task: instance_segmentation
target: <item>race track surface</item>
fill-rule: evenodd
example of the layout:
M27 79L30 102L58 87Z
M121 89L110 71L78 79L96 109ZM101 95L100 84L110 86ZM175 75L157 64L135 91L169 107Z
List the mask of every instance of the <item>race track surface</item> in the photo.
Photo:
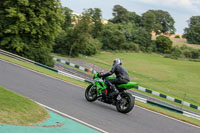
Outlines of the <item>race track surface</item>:
M0 86L2 86L17 93L43 104L76 118L111 133L200 133L200 128L178 121L169 118L135 106L133 110L127 114L122 114L116 111L116 107L99 102L90 103L86 101L84 95L84 89L66 82L49 77L17 66L0 60Z

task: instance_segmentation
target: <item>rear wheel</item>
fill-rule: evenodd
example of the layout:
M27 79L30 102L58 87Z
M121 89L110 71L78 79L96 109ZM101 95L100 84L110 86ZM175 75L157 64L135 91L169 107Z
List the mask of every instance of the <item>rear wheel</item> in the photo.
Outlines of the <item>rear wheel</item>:
M97 98L97 96L96 87L92 84L88 86L85 91L85 98L88 100L86 101L92 102L96 100Z
M119 112L123 113L127 113L130 112L133 108L135 103L135 99L130 93L126 93L124 92L120 94L121 98L116 104L116 108Z

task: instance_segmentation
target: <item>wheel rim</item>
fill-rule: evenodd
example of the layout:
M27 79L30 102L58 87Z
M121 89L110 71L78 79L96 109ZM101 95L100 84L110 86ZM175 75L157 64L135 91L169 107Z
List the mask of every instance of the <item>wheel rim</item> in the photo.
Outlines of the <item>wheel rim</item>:
M127 96L123 96L120 101L120 105L119 106L121 110L126 110L129 106L130 101L128 97Z
M93 86L92 85L88 91L87 95L88 99L94 99L96 96L96 92L94 88L96 87Z

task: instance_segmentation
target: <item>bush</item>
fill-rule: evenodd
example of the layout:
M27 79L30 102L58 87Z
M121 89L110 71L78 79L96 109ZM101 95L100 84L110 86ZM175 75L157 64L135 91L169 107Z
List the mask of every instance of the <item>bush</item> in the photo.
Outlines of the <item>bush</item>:
M86 50L82 52L82 54L90 56L95 54L101 49L102 45L100 41L96 39L90 38L87 46Z
M158 52L165 53L170 53L171 51L172 45L172 41L167 37L162 35L156 38L156 43L155 41Z
M183 55L187 58L191 58L192 56L191 50L189 49L184 49L183 51Z
M175 38L180 38L180 36L178 35L176 35Z
M121 49L124 50L137 51L138 52L140 50L139 45L134 43L135 42L127 42L123 44L122 43Z
M192 50L191 52L193 60L194 59L198 59L200 55L200 52L197 50Z
M182 51L180 47L176 46L172 48L171 53L172 57L177 59L181 57L182 57Z

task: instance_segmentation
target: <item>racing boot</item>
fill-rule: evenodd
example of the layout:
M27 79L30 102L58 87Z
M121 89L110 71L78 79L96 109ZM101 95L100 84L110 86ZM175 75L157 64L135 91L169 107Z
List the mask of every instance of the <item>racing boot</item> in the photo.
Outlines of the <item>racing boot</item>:
M111 91L110 96L114 97L114 96L118 94L119 92L115 86L116 85L111 85L110 87Z

